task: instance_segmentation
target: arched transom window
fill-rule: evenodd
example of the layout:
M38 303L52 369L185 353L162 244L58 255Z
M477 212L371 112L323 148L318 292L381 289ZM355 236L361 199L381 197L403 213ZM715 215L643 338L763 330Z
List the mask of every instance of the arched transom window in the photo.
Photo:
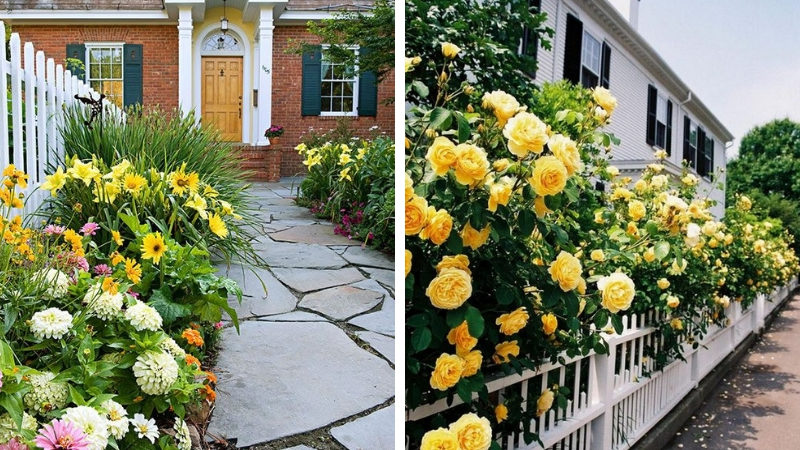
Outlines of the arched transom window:
M206 37L204 41L201 49L204 53L229 52L242 52L244 48L240 38L236 34L229 31L223 34L221 30L217 30Z

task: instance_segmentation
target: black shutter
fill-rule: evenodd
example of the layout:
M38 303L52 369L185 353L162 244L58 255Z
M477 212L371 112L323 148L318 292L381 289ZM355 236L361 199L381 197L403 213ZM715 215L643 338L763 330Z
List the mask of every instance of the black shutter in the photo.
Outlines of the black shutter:
M691 122L688 116L684 116L684 135L683 156L683 160L691 162L691 153L690 134Z
M522 43L520 53L521 55L531 57L534 61L526 65L526 73L534 79L536 76L536 62L538 55L538 34L532 29L527 26L523 26L523 30ZM529 0L528 4L529 10L532 15L537 14L541 11L541 0Z
M363 71L359 73L358 116L376 116L378 103L377 96L377 77L374 71ZM361 56L365 56L369 54L370 50L365 47L359 50Z
M691 166L695 167L698 174L704 176L707 174L705 156L705 133L703 129L698 126L697 137L697 148L695 153L694 164Z
M673 105L671 101L667 101L667 106L666 141L666 149L667 155L671 155L672 131L672 115Z
M86 63L85 52L86 48L84 44L66 44L66 58L71 58L79 60L85 65ZM85 69L68 65L68 69L72 70L72 74L77 76L78 79L85 80Z
M715 141L714 143L713 138L710 142L710 148L706 150L707 160L706 164L707 174L713 174L715 169L714 166L714 147Z
M303 53L302 58L302 80L301 103L301 114L304 116L319 116L321 109L321 47L316 46Z
M650 145L655 145L656 125L657 92L657 89L652 85L648 85L647 110L646 135L646 143Z
M142 44L125 44L123 47L123 61L124 65L123 72L123 103L125 107L137 104L142 104L143 96L142 64L143 54L143 48Z
M604 41L602 45L602 55L601 72L600 83L602 87L609 88L610 71L611 53L611 49L609 45Z
M565 53L563 73L563 78L575 84L580 84L581 62L581 57L583 34L583 24L579 19L571 14L567 14L567 20L565 44Z

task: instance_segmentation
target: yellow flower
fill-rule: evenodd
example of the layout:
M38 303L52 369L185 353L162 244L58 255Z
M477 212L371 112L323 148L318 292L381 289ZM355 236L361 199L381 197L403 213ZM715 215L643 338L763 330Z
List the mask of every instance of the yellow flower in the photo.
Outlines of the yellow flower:
M628 213L631 219L635 221L641 220L646 214L646 208L645 204L641 201L637 200L633 200L628 203Z
M428 210L429 212L427 201L422 197L413 195L410 201L406 202L405 207L405 235L415 235L420 233L428 223Z
M608 175L612 178L613 178L619 175L619 170L617 167L609 165L605 170Z
M510 356L518 357L520 349L518 345L518 340L512 341L505 341L500 343L495 346L495 353L492 358L494 362L498 364L505 363L510 361Z
M654 156L655 158L659 160L663 160L667 158L668 156L667 151L662 149L655 151Z
M679 298L673 295L669 295L671 296L668 296L666 301L668 306L673 309L678 307L680 302Z
M582 267L580 261L574 256L562 250L557 257L550 265L548 271L551 275L552 280L558 282L561 289L565 292L575 289L579 284L582 277Z
M442 353L437 359L430 380L430 386L435 389L444 391L458 383L463 373L465 364L463 359L457 355L453 355Z
M462 373L462 377L466 378L475 375L479 371L482 364L483 360L482 354L480 350L471 350L473 351L462 353L456 353L464 360L465 364L464 372Z
M151 233L145 236L141 248L142 254L142 258L152 260L154 264L159 264L161 257L165 254L167 247L160 232L154 232L156 233Z
M663 290L668 288L670 286L670 282L665 278L660 278L657 282L658 287Z
M615 272L610 275L602 278L597 283L598 288L601 292L602 306L612 313L616 313L622 310L627 310L630 306L635 295L635 287L634 283L628 276L621 272Z
M215 198L219 196L219 192L211 186L209 185L205 185L202 195L205 197L210 198Z
M41 189L50 191L52 196L56 196L58 191L65 186L67 176L64 172L62 167L58 167L55 173L51 175L46 175L46 181L41 185Z
M208 205L206 201L203 197L196 193L191 196L191 198L184 203L185 207L194 209L202 219L208 219L208 214L206 209Z
M753 247L754 252L758 254L762 254L766 252L766 244L764 240L763 239L759 239L754 242Z
M462 230L460 235L464 246L472 248L472 250L476 250L487 242L490 234L491 228L488 224L483 229L479 231L473 228L469 222L467 222Z
M693 186L695 185L699 182L698 178L691 174L687 174L682 178L681 179L682 183L688 186Z
M538 196L555 195L563 191L568 176L566 168L562 162L554 156L549 155L540 158L536 160L533 173L529 180L534 190Z
M670 268L666 271L672 275L678 275L682 274L688 265L687 259L682 259L681 264L678 264L678 259L674 259Z
M174 195L183 195L187 190L192 193L197 192L199 184L199 176L197 172L191 172L187 174L185 171L185 162L178 171L173 172L168 175L168 179Z
M593 89L593 98L597 104L607 111L610 116L613 112L617 105L617 101L615 97L612 96L609 90L603 87L599 86Z
M459 307L472 295L472 283L471 276L465 271L455 268L446 268L441 270L437 276L431 281L426 290L426 295L430 300L433 306L442 309L452 310Z
M497 119L497 124L499 127L503 127L509 119L520 111L524 111L527 107L521 107L518 101L511 95L505 92L498 90L485 94L482 99L482 106L487 109L491 109Z
M115 230L111 230L112 239L118 246L122 246L124 242L119 231Z
M458 144L455 149L457 156L454 168L456 179L460 184L471 185L484 180L489 170L489 165L486 152L482 149L472 144Z
M523 158L527 156L529 152L533 152L537 154L541 153L548 140L547 127L536 115L526 112L520 112L511 118L504 127L503 134L508 141L508 147L510 152L519 158Z
M339 175L339 179L340 181L345 180L352 181L352 177L350 174L351 167L346 167L340 171Z
M576 143L568 137L561 134L551 136L547 144L553 155L563 163L567 170L568 175L572 175L577 172L580 172L583 168L583 164L581 160L581 156Z
M490 185L489 188L488 210L495 213L498 205L508 205L512 192L512 182L510 178L506 177L502 177L499 181Z
M127 258L125 261L125 270L127 278L134 284L138 284L141 280L142 270L140 265L135 260L131 258Z
M558 321L555 315L551 313L549 313L542 316L541 319L543 332L548 336L553 334L556 330L558 325Z
M594 261L601 262L605 260L605 256L603 250L599 249L594 249L590 254L590 259Z
M414 195L413 181L412 180L410 176L406 173L405 176L405 202L409 202Z
M429 207L427 217L428 215L428 221L426 225L419 234L420 239L430 239L431 242L437 245L440 245L447 241L451 233L453 223L452 218L446 210L442 209L436 211L434 207Z
M113 267L114 266L115 266L121 262L125 260L125 259L118 251L114 251L110 256L110 261Z
M492 440L492 430L488 419L480 417L473 413L469 413L463 415L455 422L450 425L449 429L457 435L460 450L486 450L491 446Z
M446 137L440 136L434 139L426 154L426 158L437 176L443 176L455 165L457 158L456 145Z
M447 335L447 339L450 344L456 346L456 353L458 354L467 353L473 349L477 344L478 340L470 335L467 321L465 320L458 326L450 330L450 331Z
M740 196L736 203L737 208L738 208L743 211L747 211L751 209L752 205L752 203L749 197L743 195L741 196Z
M95 196L94 201L96 203L104 202L109 204L114 202L117 196L122 191L119 183L111 181L102 182L98 180L98 181L95 185L94 192Z
M339 156L338 164L342 166L346 165L347 164L352 161L352 159L349 152L341 152Z
M127 159L123 159L121 162L111 168L111 172L110 172L103 176L104 179L109 179L117 183L131 166L131 163Z
M495 416L497 423L500 423L507 419L508 415L508 409L505 405L501 403L496 406L494 412L495 410Z
M646 191L648 187L648 184L646 180L640 179L635 182L634 186L634 190L639 193L642 193Z
M501 172L507 169L510 165L510 161L506 158L502 158L497 160L492 163L492 168L497 172Z
M537 217L541 218L552 211L547 207L544 196L537 196L534 201L534 210L537 216Z
M630 200L633 194L630 190L625 188L619 187L613 191L611 196L611 200L617 200L621 199L626 201Z
M228 234L228 230L225 223L220 215L212 213L208 217L209 225L209 229L216 235L224 239Z
M503 314L496 319L495 324L500 326L499 331L503 334L510 336L522 330L527 324L529 316L525 307L521 307L509 313Z
M92 181L100 179L100 171L95 167L93 162L84 163L75 157L72 167L67 170L67 175L71 176L72 178L80 180L84 182L86 186L90 185Z
M457 435L448 429L438 428L438 429L429 431L424 434L422 438L420 450L459 450L459 445ZM406 58L407 61L410 58Z
M471 272L469 268L469 260L467 256L462 254L452 256L443 256L442 260L437 264L436 269L438 273L447 268L454 268L462 270L471 276Z
M118 293L119 283L115 282L112 277L107 277L103 279L101 287L103 291L111 295L115 295Z
M553 391L548 388L541 394L537 401L537 407L536 416L539 417L546 413L552 406L554 399L554 395Z
M454 59L461 50L458 46L452 43L448 42L444 42L440 44L442 53L446 58L450 59Z
M125 191L132 194L137 195L141 190L147 183L146 179L142 176L138 174L125 174L122 181L123 187Z
M409 250L405 250L405 276L407 277L412 267L412 254Z
M656 257L655 256L654 247L648 247L643 254L643 257L646 262L650 263L654 261Z
M683 330L683 323L681 319L679 318L674 318L670 321L670 325L674 330L679 331Z

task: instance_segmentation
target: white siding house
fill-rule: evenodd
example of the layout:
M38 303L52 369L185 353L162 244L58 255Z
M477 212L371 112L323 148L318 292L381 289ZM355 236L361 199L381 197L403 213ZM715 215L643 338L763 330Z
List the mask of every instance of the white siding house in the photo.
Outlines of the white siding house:
M538 83L567 79L589 86L605 84L618 99L618 105L608 129L621 139L621 144L614 149L614 163L621 171L635 178L646 165L652 162L654 149L667 149L670 155L666 165L669 172L679 174L684 157L701 180L699 193L718 201L712 210L718 218L724 214L724 189L725 149L733 139L733 135L698 98L636 30L638 0L614 0L618 7L607 0L542 0L530 2L548 15L546 25L555 30L551 50L539 49L537 55L539 65L534 80ZM711 176L717 178L712 186Z

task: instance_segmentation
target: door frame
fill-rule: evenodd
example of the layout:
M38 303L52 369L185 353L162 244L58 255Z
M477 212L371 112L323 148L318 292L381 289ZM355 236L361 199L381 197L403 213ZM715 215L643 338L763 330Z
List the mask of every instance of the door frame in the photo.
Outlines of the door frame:
M219 23L211 23L204 27L194 34L193 69L192 79L193 87L193 108L196 114L196 119L198 123L201 117L202 99L202 56L241 56L243 60L242 71L242 130L241 143L251 143L251 132L253 112L252 103L252 46L243 29L235 24L229 23L229 33L237 37L242 44L244 50L237 52L228 51L219 53L202 51L202 45L206 38L219 30Z

